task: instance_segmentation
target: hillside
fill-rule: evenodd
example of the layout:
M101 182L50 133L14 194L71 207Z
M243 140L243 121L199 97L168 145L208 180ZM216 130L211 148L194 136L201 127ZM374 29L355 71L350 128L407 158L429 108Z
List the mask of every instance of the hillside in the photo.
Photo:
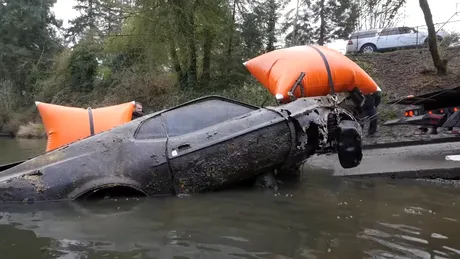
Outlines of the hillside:
M439 90L451 88L460 86L460 47L448 48L440 49L442 56L449 60L448 68L449 72L446 76L438 76L432 62L431 56L427 49L405 50L369 55L354 55L348 57L364 68L379 85L383 92L383 103L379 108L379 133L374 137L365 137L365 143L377 143L409 140L445 137L442 133L436 136L430 135L414 135L419 132L416 126L402 126L386 127L381 125L384 121L395 118L403 115L403 110L407 107L400 105L387 105L385 102L410 95L417 95Z
M448 68L450 73L445 76L437 76L429 51L427 49L405 50L369 55L363 55L347 56L361 66L365 71L369 73L385 92L391 95L390 97L395 98L411 94L416 95L432 91L460 86L460 47L449 48L441 49L443 56L449 60Z

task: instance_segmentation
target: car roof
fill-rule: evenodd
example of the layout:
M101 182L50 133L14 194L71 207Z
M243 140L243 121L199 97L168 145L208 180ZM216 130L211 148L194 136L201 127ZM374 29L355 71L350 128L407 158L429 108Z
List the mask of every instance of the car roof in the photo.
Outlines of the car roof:
M365 33L376 32L380 32L384 30L390 30L402 28L415 28L411 26L394 26L394 27L376 28L363 30L355 31L354 30L353 35L359 33L357 34Z
M353 34L359 34L364 33L377 32L381 30L381 29L376 28L378 29L373 29L361 30L353 32Z

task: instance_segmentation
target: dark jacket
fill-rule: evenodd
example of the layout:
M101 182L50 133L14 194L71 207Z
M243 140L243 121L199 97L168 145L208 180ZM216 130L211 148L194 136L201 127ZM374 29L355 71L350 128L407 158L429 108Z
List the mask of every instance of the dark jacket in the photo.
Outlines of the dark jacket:
M132 114L132 120L134 120L143 116L145 114L134 111Z
M374 107L378 107L381 101L381 92L379 91L372 94L366 95L365 97L365 101L363 105L363 109L366 110L370 109Z

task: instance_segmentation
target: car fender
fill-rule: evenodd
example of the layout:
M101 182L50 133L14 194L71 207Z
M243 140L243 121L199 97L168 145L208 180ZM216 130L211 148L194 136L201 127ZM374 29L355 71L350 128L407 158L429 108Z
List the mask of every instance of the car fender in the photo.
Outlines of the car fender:
M378 48L377 44L377 40L379 36L377 36L370 38L366 38L362 40L358 40L358 50L360 50L364 45L368 44L372 44L376 46Z
M379 37L382 37L380 36L376 36L372 38L369 38L365 43L364 40L362 45L361 43L360 49L366 44L371 44L375 46L378 51L380 48L379 43L378 45L379 40L378 42Z
M105 177L89 181L84 184L77 187L68 194L69 199L75 200L83 196L99 189L111 188L116 187L127 187L144 195L147 196L147 193L143 189L140 183L130 179L114 176Z

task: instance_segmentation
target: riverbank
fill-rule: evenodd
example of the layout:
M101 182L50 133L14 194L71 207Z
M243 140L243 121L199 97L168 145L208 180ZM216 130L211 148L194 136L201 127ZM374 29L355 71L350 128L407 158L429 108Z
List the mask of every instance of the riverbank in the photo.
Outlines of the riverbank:
M397 105L387 105L385 102L412 94L420 94L442 89L460 86L460 47L441 49L443 56L449 59L449 75L441 76L436 75L428 49L412 50L403 50L386 53L378 53L370 55L352 55L348 57L359 65L370 74L383 90L383 99L379 111L379 130L376 136L372 137L363 136L364 145L372 145L386 143L393 143L405 141L417 141L443 138L452 136L447 134L429 135L420 135L416 126L398 126L388 127L381 125L386 121L403 115L403 109ZM71 92L67 88L61 91L53 97L52 102L58 104L79 107L89 107L96 108L135 100L142 103L146 112L148 113L171 107L202 96L214 94L234 99L255 105L275 105L274 100L267 90L261 86L253 79L242 85L231 85L225 88L212 87L182 90L172 84L172 80L160 75L149 85L136 85L129 87L122 83L110 88L100 88L88 93ZM41 138L46 137L40 129L41 120L34 105L23 114L12 114L8 124L0 129L3 135L15 135L19 137L28 137Z
M231 86L227 88L218 88L192 89L182 90L172 86L170 89L164 89L159 92L155 89L142 88L128 89L120 85L110 89L99 89L89 94L76 93L68 92L62 93L54 98L53 103L56 104L74 107L87 107L96 108L113 105L126 102L134 101L142 103L146 114L172 107L194 99L209 95L217 95L233 99L250 104L259 106L276 105L275 100L265 88L255 82L255 80L251 80L250 82L241 86ZM3 126L7 131L1 131L2 128L0 124L0 132L6 136L10 136L24 138L45 138L44 130L41 119L37 111L33 113L29 111L27 117L24 113L21 117L14 115L9 124ZM62 98L58 97L62 94Z
M443 76L438 76L434 68L430 54L427 49L403 50L385 53L378 53L370 55L350 55L348 57L359 65L378 83L382 90L383 94L382 103L378 109L378 121L379 127L378 132L374 137L363 136L364 145L372 145L403 142L410 141L423 141L453 137L449 134L446 134L442 132L436 135L426 134L419 134L418 126L383 126L384 122L404 115L404 109L408 107L401 105L390 105L386 104L387 101L403 98L409 95L418 95L444 89L454 88L460 86L460 47L452 47L450 48L440 48L440 52L443 58L449 59L448 68L448 74ZM367 127L363 130L366 134Z

